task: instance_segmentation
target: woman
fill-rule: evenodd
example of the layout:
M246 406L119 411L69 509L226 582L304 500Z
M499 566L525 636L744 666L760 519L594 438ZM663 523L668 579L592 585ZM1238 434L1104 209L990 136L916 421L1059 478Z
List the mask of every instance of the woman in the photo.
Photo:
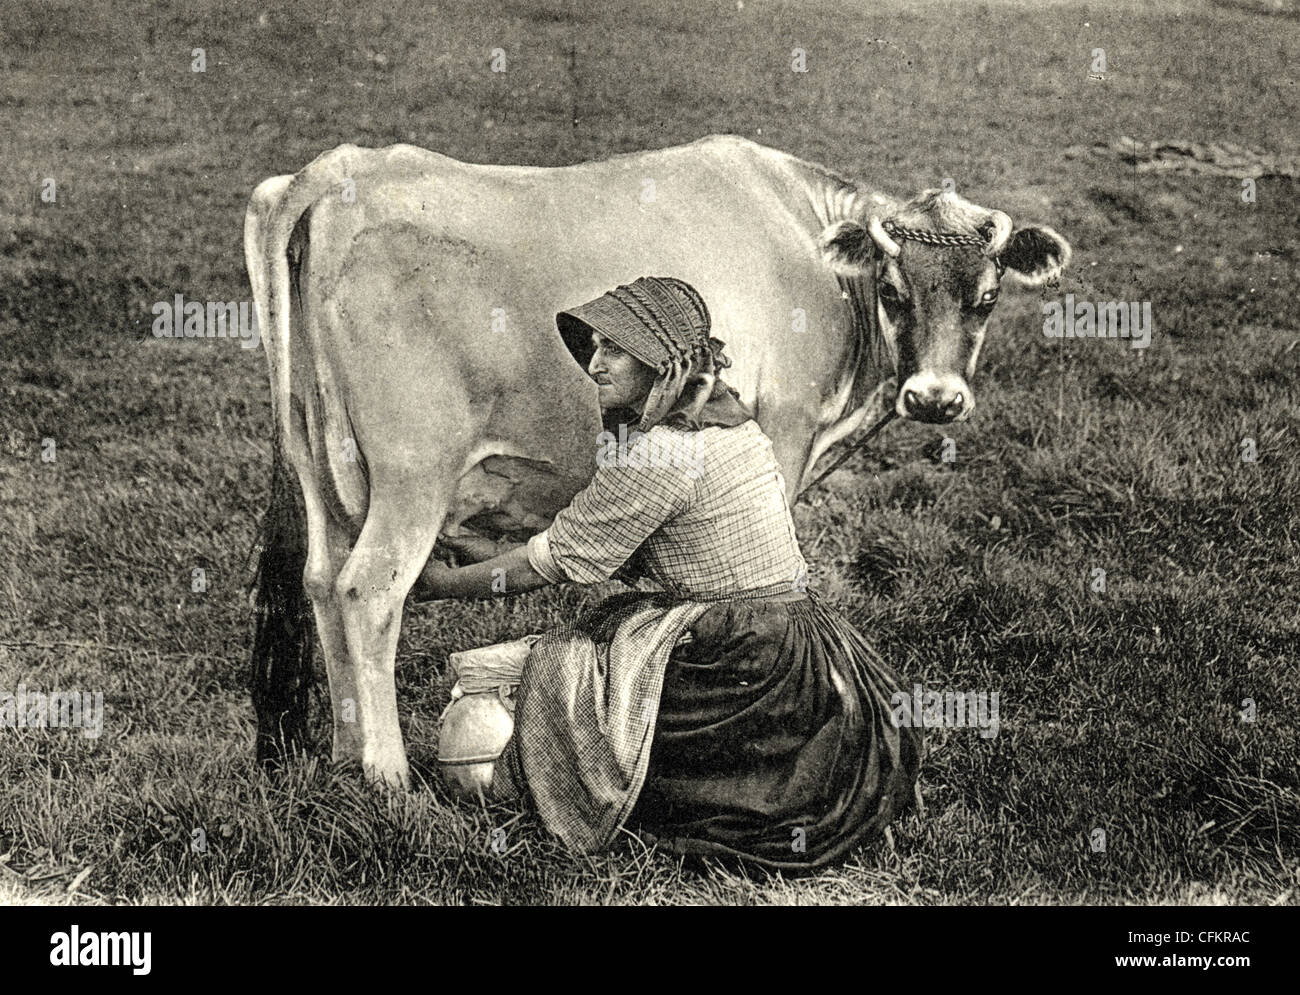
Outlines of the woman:
M557 582L598 583L617 574L659 588L614 596L535 643L522 670L513 735L496 769L492 794L505 798L527 787L547 826L576 849L598 850L627 825L674 852L736 857L781 870L809 870L842 858L860 841L880 830L911 797L918 766L920 732L892 724L890 696L903 685L849 622L806 592L806 571L771 443L717 371L728 366L701 296L688 284L671 278L643 278L556 317L564 341L596 382L608 433L592 482L529 543L468 567L431 566L422 579L432 596L489 597L494 589L514 593Z

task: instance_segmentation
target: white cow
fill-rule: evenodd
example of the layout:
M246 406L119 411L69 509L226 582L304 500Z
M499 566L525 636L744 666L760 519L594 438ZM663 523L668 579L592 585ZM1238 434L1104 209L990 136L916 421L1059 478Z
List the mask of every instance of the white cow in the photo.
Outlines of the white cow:
M472 165L406 145L376 151L341 145L298 172L259 184L246 215L246 258L269 364L275 425L272 502L263 528L253 686L259 721L259 756L268 761L304 738L314 616L329 676L336 760L360 760L371 777L405 785L408 772L394 689L395 650L405 600L440 537L473 534L521 539L542 528L592 476L601 425L595 388L556 331L555 314L644 275L677 276L700 290L734 365L725 374L771 438L792 498L809 482L817 459L866 420L894 407L901 416L937 423L968 418L975 399L969 383L1004 270L1033 285L1054 278L1068 262L1069 246L1049 228L1014 228L1009 217L935 190L905 202L860 187L827 169L737 137L713 135L688 145L560 168Z

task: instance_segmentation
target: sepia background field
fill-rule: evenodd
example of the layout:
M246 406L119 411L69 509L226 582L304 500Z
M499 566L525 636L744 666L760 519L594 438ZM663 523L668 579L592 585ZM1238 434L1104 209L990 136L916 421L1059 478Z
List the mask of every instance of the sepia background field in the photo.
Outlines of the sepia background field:
M1298 196L1295 178L1262 176L1248 205L1238 176L1138 171L1116 158L1066 152L1120 139L1234 143L1274 157L1300 154L1296 69L1300 21L1201 3L606 2L443 0L358 10L346 3L10 3L0 25L0 685L103 691L108 711L104 735L0 728L0 902L844 903L1300 902L1300 560ZM244 204L259 179L295 170L332 145L410 142L469 161L554 165L686 142L716 131L745 135L903 195L951 178L970 199L1056 228L1074 243L1075 267L1059 289L1092 300L1151 301L1156 334L1145 352L1121 342L1046 340L1037 295L1006 292L989 328L973 421L951 429L897 424L796 509L814 586L859 624L905 677L938 689L999 691L1002 731L992 740L962 729L931 732L921 780L925 806L841 867L799 880L682 864L631 839L597 858L567 856L530 814L507 823L508 852L492 852L491 833L516 815L452 805L431 767L447 652L540 630L609 591L569 588L487 605L422 607L408 612L399 654L399 694L418 787L390 796L317 762L272 783L255 766L245 660L249 629L246 558L269 485L269 398L263 354L228 340L155 340L150 309L155 301L250 299L240 246ZM1096 47L1106 52L1105 78L1088 79ZM793 47L806 49L809 73L790 72ZM489 71L491 49L506 50L507 72ZM55 204L39 199L44 178L57 180ZM957 460L940 460L944 435L955 438ZM195 47L205 48L206 72L190 71Z

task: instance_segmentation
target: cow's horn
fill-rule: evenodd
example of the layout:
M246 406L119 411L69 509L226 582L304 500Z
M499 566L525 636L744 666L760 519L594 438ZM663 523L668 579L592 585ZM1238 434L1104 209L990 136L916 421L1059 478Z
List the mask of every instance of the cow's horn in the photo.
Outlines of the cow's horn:
M897 257L900 253L900 247L884 230L879 217L872 215L869 220L868 229L874 241L881 250L891 257Z
M1000 254L1011 234L1013 225L1012 221L1008 215L1000 211L991 211L990 218L993 228L987 245L984 251L986 256L995 257Z

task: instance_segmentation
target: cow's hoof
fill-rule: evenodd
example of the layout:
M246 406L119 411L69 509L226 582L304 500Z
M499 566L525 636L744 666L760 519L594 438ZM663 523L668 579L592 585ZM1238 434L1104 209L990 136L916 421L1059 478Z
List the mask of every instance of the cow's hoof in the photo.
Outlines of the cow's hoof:
M363 766L366 778L369 783L379 786L383 786L398 790L408 790L410 785L409 766L403 757L399 762L378 762L366 761Z

